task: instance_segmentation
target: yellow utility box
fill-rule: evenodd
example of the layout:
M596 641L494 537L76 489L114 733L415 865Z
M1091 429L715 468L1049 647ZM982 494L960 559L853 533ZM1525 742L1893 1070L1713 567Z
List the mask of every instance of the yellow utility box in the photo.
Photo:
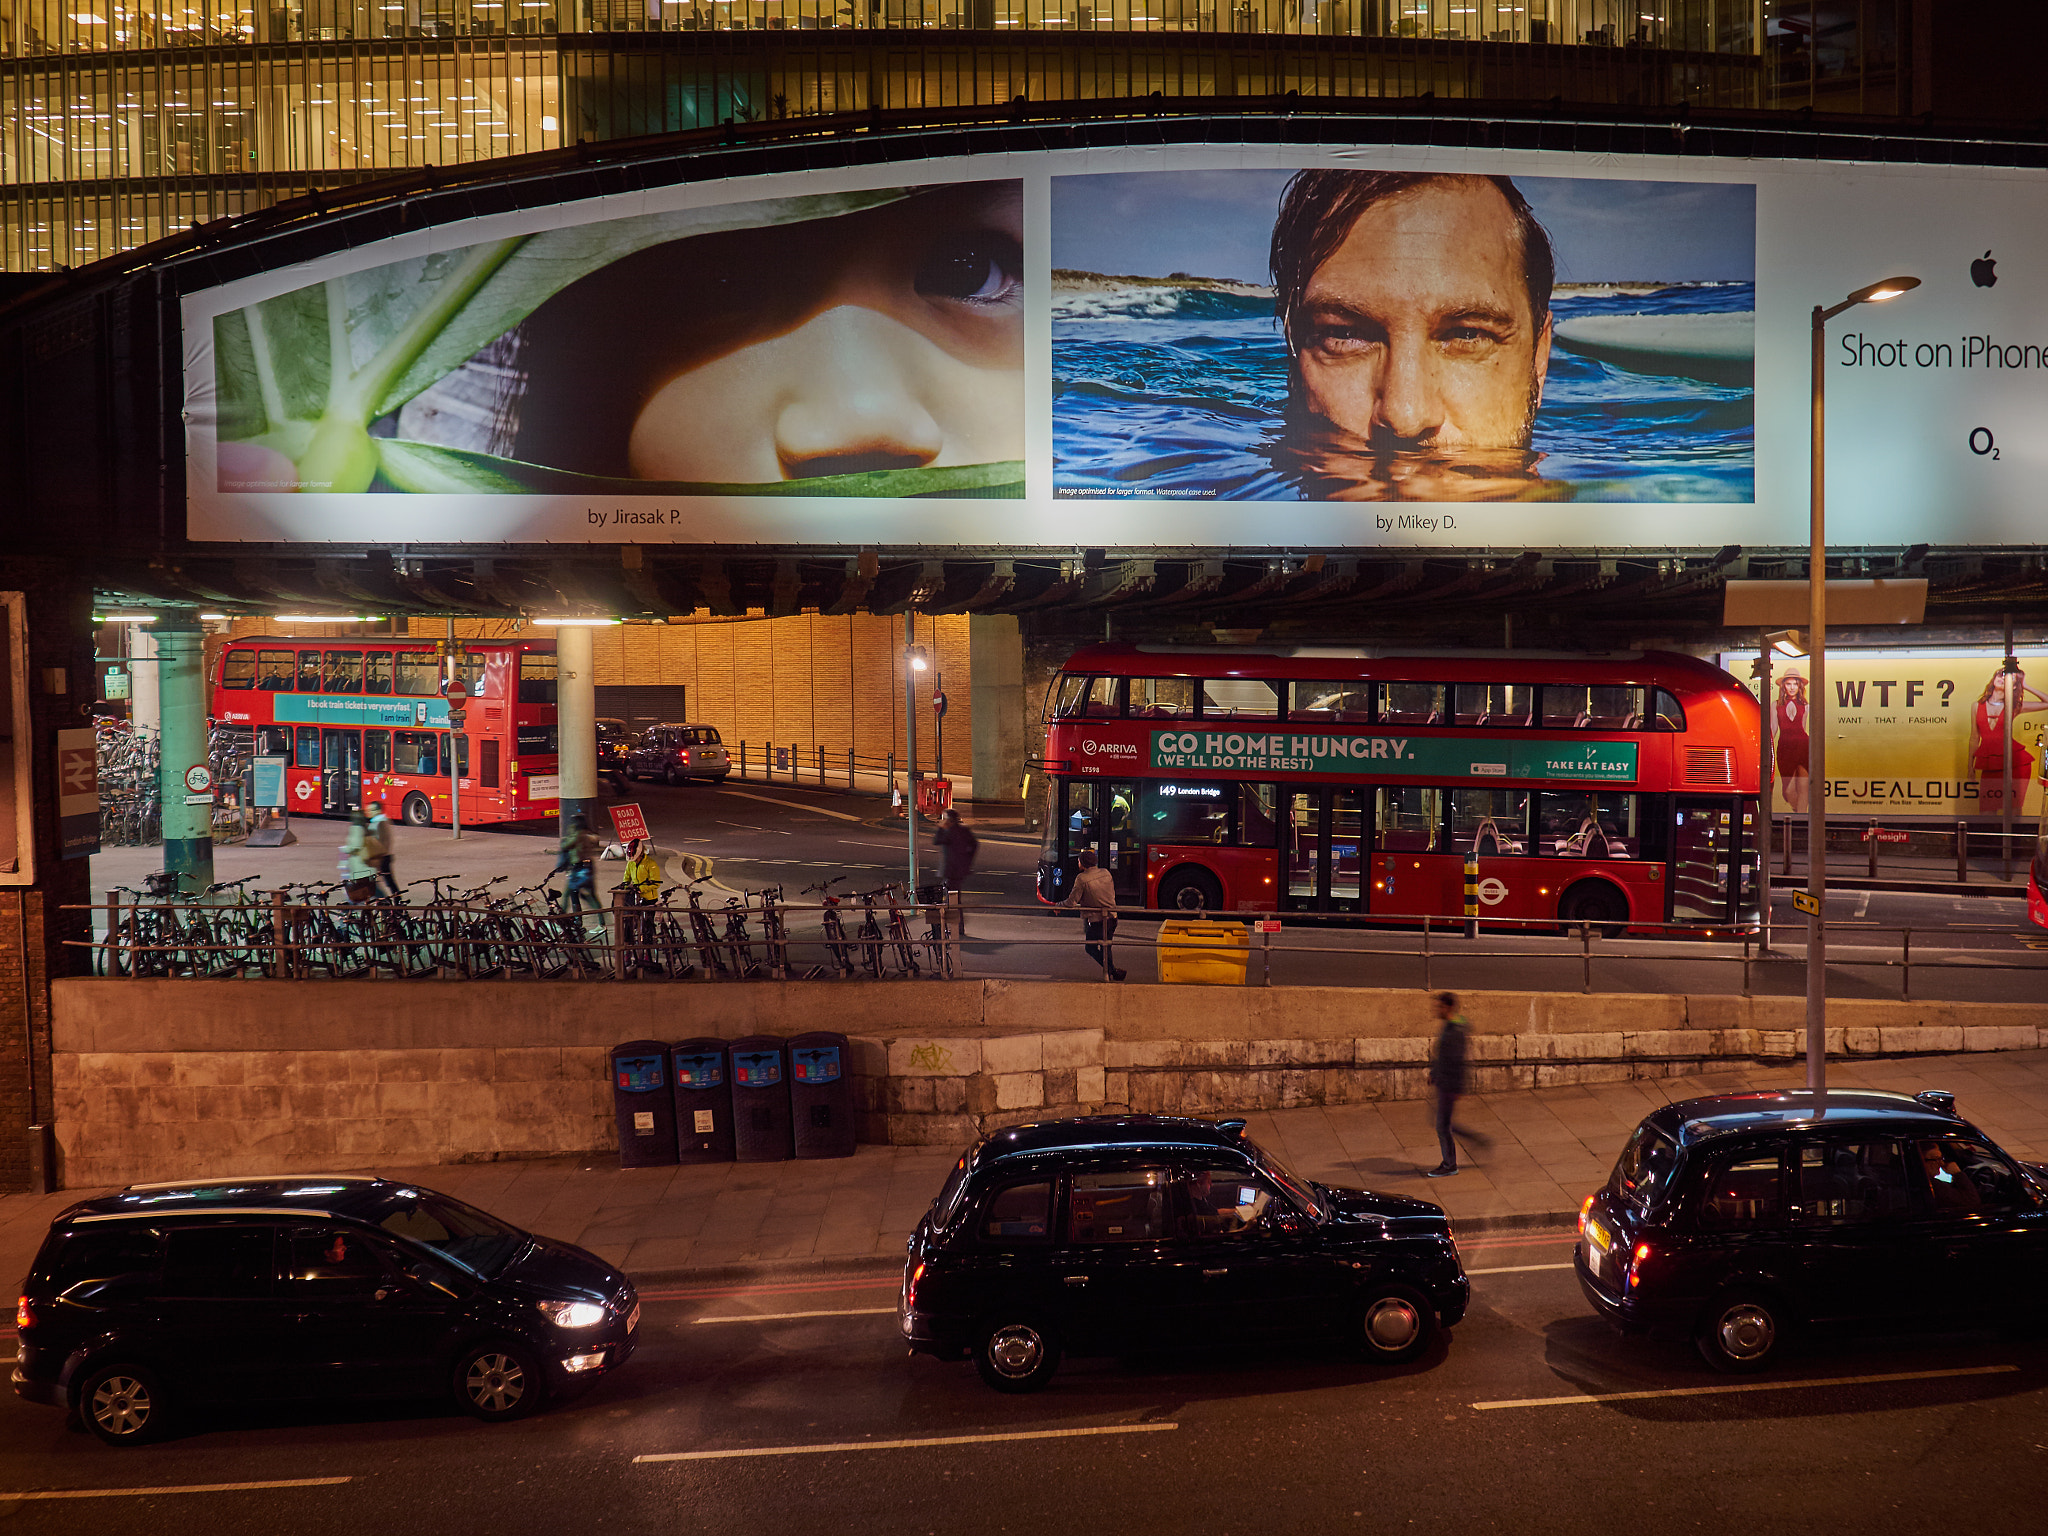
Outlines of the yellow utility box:
M1158 954L1159 975L1162 982L1244 986L1251 938L1245 925L1231 922L1169 921L1161 924Z

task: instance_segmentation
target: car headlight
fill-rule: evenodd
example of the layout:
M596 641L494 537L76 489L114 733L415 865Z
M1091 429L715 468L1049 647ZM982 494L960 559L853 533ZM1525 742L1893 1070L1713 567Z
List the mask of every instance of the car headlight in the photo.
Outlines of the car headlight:
M581 1301L541 1301L535 1305L558 1326L567 1329L589 1328L603 1322L606 1316L605 1309L599 1304Z

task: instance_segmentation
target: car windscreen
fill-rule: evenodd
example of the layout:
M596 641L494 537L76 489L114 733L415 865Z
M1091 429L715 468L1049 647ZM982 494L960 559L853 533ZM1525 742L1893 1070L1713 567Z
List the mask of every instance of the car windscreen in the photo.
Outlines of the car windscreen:
M933 1231L943 1231L949 1226L959 1209L973 1155L980 1144L976 1143L960 1155L954 1165L943 1188L930 1209Z
M1252 1155L1258 1166L1277 1182L1301 1208L1319 1221L1327 1219L1329 1211L1310 1183L1298 1175L1277 1156L1244 1137L1243 1144Z
M477 1274L490 1278L529 1241L527 1233L448 1196L404 1188L393 1193L383 1205L367 1214L367 1220L394 1235L432 1249Z
M1639 1207L1645 1209L1666 1189L1679 1161L1679 1149L1672 1137L1645 1121L1638 1126L1617 1162L1609 1186Z

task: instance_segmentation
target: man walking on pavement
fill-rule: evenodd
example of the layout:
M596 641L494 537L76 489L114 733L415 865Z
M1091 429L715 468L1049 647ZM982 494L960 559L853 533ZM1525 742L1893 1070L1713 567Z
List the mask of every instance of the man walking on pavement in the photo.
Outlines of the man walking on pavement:
M941 853L947 906L951 907L956 937L966 938L964 923L964 885L973 868L978 851L978 837L963 821L957 809L947 808L934 835L934 841Z
M1425 1172L1427 1177L1454 1176L1458 1171L1456 1137L1461 1136L1483 1149L1491 1148L1491 1137L1453 1124L1454 1103L1466 1090L1469 1028L1454 993L1442 992L1433 996L1433 1008L1442 1025L1432 1050L1428 1078L1434 1090L1436 1129L1441 1151L1440 1165Z
M376 840L381 849L380 855L371 861L383 886L394 901L404 901L393 874L394 824L386 814L382 801L373 801L369 803L368 835Z
M1062 906L1079 908L1085 916L1086 953L1102 966L1105 980L1123 981L1127 973L1114 966L1111 942L1117 925L1114 880L1107 870L1098 868L1094 852L1084 851L1079 856L1080 870L1073 889Z

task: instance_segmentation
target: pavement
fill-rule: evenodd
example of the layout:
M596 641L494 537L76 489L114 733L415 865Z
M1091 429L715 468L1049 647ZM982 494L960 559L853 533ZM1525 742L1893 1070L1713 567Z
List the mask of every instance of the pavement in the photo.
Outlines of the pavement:
M451 1193L526 1228L587 1247L643 1281L759 1278L778 1274L871 1268L900 1260L907 1237L937 1192L960 1148L863 1146L849 1159L759 1164L729 1163L623 1170L604 1159L577 1157L376 1171ZM1621 1083L1473 1095L1460 1101L1458 1122L1474 1132L1456 1177L1426 1180L1421 1173L1439 1159L1428 1101L1404 1101L1249 1113L1248 1133L1308 1178L1435 1200L1452 1215L1461 1234L1574 1221L1580 1202L1606 1178L1627 1134L1645 1114L1663 1103L1719 1092L1802 1085L1800 1071L1773 1066ZM2048 1050L1829 1064L1830 1087L1954 1091L1962 1114L2013 1156L2048 1161ZM42 1195L0 1195L0 1276L24 1275L51 1217L93 1190Z

